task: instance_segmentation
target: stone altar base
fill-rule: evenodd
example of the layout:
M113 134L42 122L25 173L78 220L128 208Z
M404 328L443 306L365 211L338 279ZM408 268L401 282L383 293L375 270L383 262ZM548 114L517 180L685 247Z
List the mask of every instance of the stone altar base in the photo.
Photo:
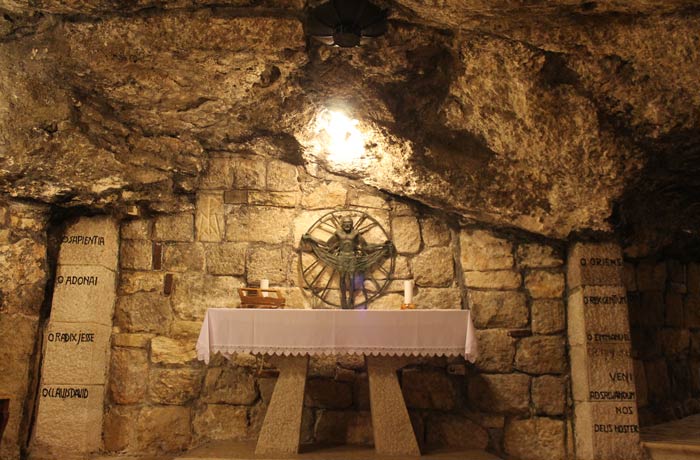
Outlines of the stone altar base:
M174 459L177 460L253 460L257 459L298 460L395 460L403 457L378 454L373 447L343 445L334 447L302 446L299 454L270 456L266 455L255 455L255 441L219 441L194 449ZM501 460L497 456L478 450L454 450L452 451L438 451L413 458L445 460Z
M420 456L420 450L409 417L397 376L397 370L409 363L411 358L393 357L383 357L367 356L366 358L369 380L371 413L375 447L378 454L410 456Z
M256 454L263 455L270 455L274 453L289 454L296 454L299 448L302 418L303 405L309 358L308 356L295 356L283 357L273 356L271 361L280 371L258 440Z

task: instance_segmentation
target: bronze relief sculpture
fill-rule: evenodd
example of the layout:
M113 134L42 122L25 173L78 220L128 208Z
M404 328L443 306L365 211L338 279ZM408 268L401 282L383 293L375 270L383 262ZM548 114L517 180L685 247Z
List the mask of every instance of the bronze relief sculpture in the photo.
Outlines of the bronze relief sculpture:
M395 263L395 249L386 232L378 221L365 212L350 209L329 212L316 221L302 237L300 260L302 276L307 287L311 293L325 303L345 309L366 308L368 303L377 298L389 284Z

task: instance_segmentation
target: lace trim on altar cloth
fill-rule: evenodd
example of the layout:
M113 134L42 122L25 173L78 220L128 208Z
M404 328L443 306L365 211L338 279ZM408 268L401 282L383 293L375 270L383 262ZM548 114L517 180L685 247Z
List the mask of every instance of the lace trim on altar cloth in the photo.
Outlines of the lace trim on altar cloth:
M434 348L418 347L414 348L406 347L397 348L376 346L364 348L352 347L336 347L331 349L327 348L290 346L280 347L216 345L210 346L207 352L197 352L198 359L208 361L210 356L220 352L224 357L228 358L237 353L263 354L281 356L299 356L303 355L316 356L324 355L328 356L337 355L391 356L413 356L417 357L438 356L462 356L466 354L464 348Z

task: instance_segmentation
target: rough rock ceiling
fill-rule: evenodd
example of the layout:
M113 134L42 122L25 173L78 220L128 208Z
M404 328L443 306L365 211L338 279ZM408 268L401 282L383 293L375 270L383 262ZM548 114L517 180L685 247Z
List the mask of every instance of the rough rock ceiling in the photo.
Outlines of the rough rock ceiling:
M186 201L211 153L223 151L252 151L306 166L313 174L326 169L353 177L378 188L480 221L520 228L554 238L565 238L573 232L613 231L663 242L679 233L697 235L700 227L700 13L695 1L626 1L404 0L381 3L391 10L389 34L368 46L352 50L327 48L308 41L303 28L305 1L95 0L0 0L0 193L67 206L119 208L135 202L158 210L174 209ZM320 108L342 103L372 133L369 154L376 166L343 172L308 153L309 128Z

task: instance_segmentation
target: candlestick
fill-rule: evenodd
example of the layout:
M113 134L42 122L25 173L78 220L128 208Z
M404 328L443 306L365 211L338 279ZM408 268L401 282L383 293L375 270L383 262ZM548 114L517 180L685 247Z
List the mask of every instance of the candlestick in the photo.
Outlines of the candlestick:
M260 288L263 289L269 289L269 280L267 279L261 279L260 282ZM263 297L268 297L268 293L263 291L262 294Z
M404 283L404 304L408 305L412 303L413 291L413 280L405 280Z

